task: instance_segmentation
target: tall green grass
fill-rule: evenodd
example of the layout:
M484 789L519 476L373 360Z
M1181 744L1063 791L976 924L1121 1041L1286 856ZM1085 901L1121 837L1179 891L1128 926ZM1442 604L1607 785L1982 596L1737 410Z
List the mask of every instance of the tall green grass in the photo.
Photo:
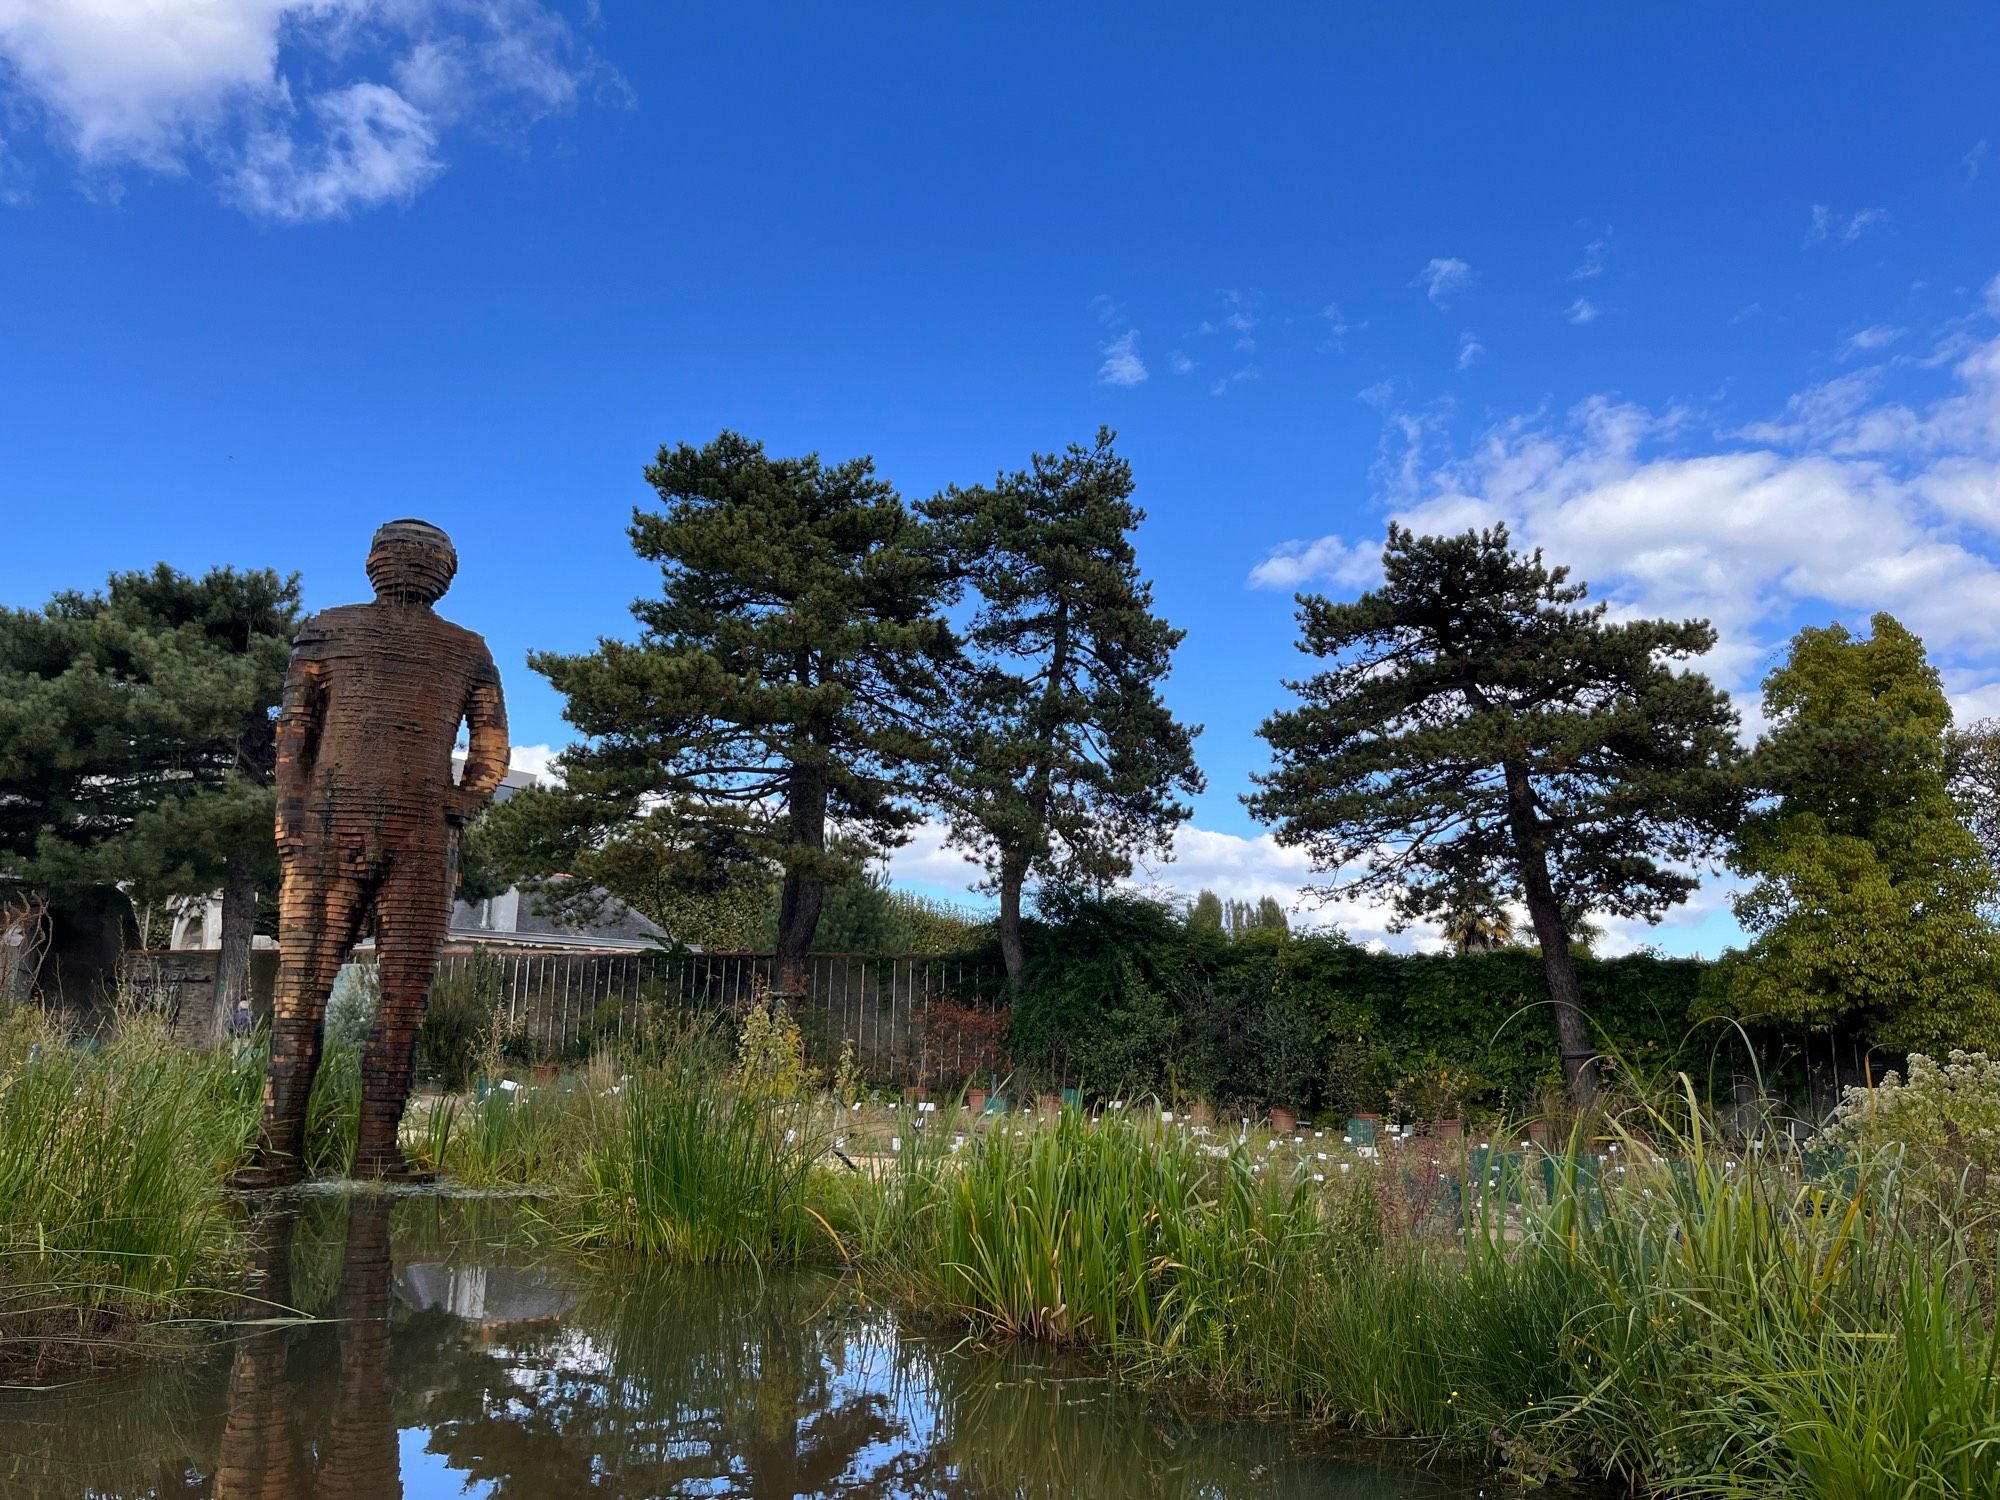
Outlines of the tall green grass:
M636 1074L623 1083L615 1118L584 1154L564 1212L577 1242L612 1246L692 1264L797 1259L815 1244L832 1249L824 1220L809 1204L814 1162L824 1145L806 1110L775 1107L757 1094L723 1087L698 1064L673 1064Z
M1322 1240L1322 1225L1303 1173L1266 1169L1239 1150L1218 1164L1202 1156L1195 1141L1135 1118L1111 1116L1097 1122L1071 1110L1052 1128L1017 1136L1005 1131L986 1136L946 1186L935 1245L934 1296L999 1334L1138 1350L1213 1370L1263 1309L1294 1258Z
M219 1286L227 1264L233 1226L219 1187L248 1144L260 1075L251 1059L181 1051L158 1025L134 1021L99 1050L83 1050L29 1014L0 1028L0 1359L30 1361L94 1336L119 1319L166 1316L183 1310L199 1288Z

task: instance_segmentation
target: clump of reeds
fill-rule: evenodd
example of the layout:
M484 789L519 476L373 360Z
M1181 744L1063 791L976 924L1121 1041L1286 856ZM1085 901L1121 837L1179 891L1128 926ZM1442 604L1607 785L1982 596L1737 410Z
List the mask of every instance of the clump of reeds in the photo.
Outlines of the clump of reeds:
M621 1083L615 1112L582 1156L564 1211L576 1239L690 1263L797 1259L816 1243L832 1249L824 1222L809 1205L813 1164L825 1146L810 1112L720 1080L698 1055L635 1073Z
M233 1231L220 1185L248 1146L260 1076L249 1058L179 1049L158 1021L134 1016L100 1046L73 1043L36 1012L23 1009L0 1024L0 1346L17 1360L60 1357L124 1320L167 1316L185 1308L201 1288L219 1286Z

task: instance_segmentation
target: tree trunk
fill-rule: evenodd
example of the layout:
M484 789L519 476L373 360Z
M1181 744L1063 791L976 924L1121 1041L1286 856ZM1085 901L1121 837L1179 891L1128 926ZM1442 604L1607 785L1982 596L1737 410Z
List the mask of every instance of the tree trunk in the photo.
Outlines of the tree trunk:
M219 1045L229 1034L230 1025L239 1003L250 999L252 949L257 905L257 895L254 862L246 852L239 850L229 854L225 867L217 974L211 1017L203 1042L209 1046Z
M818 869L792 867L786 869L781 889L776 954L776 993L789 1000L803 995L806 989L809 958L824 900L824 879ZM827 793L823 775L814 767L795 765L790 773L787 810L792 844L817 853L824 851Z
M1021 901L1026 871L1026 860L1009 855L1003 858L1000 875L999 906L997 930L1010 995L1018 993L1024 966L1024 951L1021 932Z
M1595 1101L1598 1052L1592 1043L1584 1014L1567 927L1549 877L1545 832L1535 811L1526 766L1511 760L1505 764L1509 820L1521 876L1523 892L1540 946L1547 985L1554 1004L1564 1081L1578 1108L1589 1108Z

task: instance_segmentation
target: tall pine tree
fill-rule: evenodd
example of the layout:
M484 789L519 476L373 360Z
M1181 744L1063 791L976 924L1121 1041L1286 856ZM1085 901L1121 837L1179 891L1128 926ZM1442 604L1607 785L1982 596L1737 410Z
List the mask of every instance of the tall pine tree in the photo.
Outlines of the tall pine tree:
M1113 451L1114 434L1101 428L1092 447L1073 445L1062 455L1033 455L1029 468L982 487L946 490L923 506L955 571L977 588L979 603L966 636L975 671L953 719L947 808L953 841L981 855L999 895L998 934L1009 980L1017 984L1023 965L1022 896L1030 880L1095 886L1128 874L1136 856L1168 852L1174 829L1191 814L1185 799L1203 788L1191 746L1198 729L1177 722L1159 695L1182 634L1153 612L1151 588L1139 573L1131 537L1144 515L1134 503L1131 467Z
M1707 855L1739 818L1734 711L1705 677L1666 664L1705 652L1716 638L1706 622L1607 621L1564 570L1512 550L1505 528L1426 538L1391 525L1380 587L1347 604L1301 595L1302 650L1332 665L1291 687L1303 701L1263 724L1276 764L1247 803L1260 818L1277 823L1279 842L1308 849L1320 869L1340 875L1334 891L1387 896L1401 919L1449 918L1474 888L1525 902L1539 943L1561 1042L1564 1079L1580 1102L1593 1095L1595 1055L1571 957L1571 911L1649 917L1684 899L1697 882L1685 866Z
M272 793L274 716L299 615L299 581L269 572L218 568L195 580L162 564L152 571L115 574L102 594L62 593L41 610L0 610L0 872L60 893L90 886L124 885L147 897L223 895L222 942L214 1009L201 1031L218 1038L247 987L259 888L275 879Z
M634 602L638 641L605 640L585 655L536 654L529 660L568 698L564 716L587 738L562 756L566 788L544 794L568 812L574 847L616 839L640 824L666 817L693 879L734 862L764 863L782 873L777 944L780 989L800 991L827 885L902 838L917 816L908 794L936 758L934 726L942 715L956 645L941 612L950 594L920 525L866 458L828 466L817 457L771 458L759 444L727 431L704 447L664 447L644 475L660 496L660 510L637 509L630 534L636 553L662 568L662 595ZM543 839L546 858L560 858L560 840Z

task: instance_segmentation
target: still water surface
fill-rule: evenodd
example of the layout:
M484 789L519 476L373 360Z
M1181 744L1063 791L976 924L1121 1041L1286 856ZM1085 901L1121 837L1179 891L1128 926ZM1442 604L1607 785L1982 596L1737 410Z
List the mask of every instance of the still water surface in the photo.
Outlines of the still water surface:
M86 1380L57 1391L0 1394L0 1497L144 1497L560 1500L564 1497L1103 1497L1110 1499L1460 1500L1497 1492L1366 1457L1301 1447L1286 1428L1165 1412L1063 1360L1026 1351L994 1356L906 1329L829 1277L613 1266L524 1249L509 1210L424 1195L313 1198L253 1225L255 1318L273 1304L315 1316L240 1326L213 1348Z

